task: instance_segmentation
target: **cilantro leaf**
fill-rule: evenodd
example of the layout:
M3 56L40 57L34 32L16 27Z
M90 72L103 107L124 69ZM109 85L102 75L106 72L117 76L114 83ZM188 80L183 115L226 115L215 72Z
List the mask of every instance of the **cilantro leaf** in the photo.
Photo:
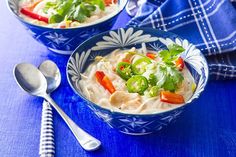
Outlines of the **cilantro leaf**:
M163 89L166 90L173 92L176 90L176 85L172 79L171 77L167 77L165 83L163 85Z
M176 44L170 44L172 45L168 45L168 49L171 53L173 55L178 55L184 51L186 50L183 48L183 47Z
M84 22L86 19L86 18L91 16L91 11L89 10L88 9L86 5L85 4L81 4L77 6L75 11L73 15L73 19L74 19L80 22Z
M183 47L176 44L170 44L172 45L168 45L168 50L164 50L160 52L159 51L159 56L161 57L163 62L166 64L170 65L174 65L173 61L174 61L179 57L177 56L185 50Z
M154 74L150 74L149 77L149 85L152 86L156 86L165 90L167 90L173 92L177 90L179 86L179 84L181 84L184 79L181 72L175 67L167 64L158 64L157 68L157 72Z
M49 19L49 23L58 23L62 21L63 21L64 17L58 14L56 14L52 15Z
M87 18L91 16L94 11L95 11L97 6L102 10L105 10L105 5L103 0L57 0L54 2L48 2L46 3L44 8L43 9L44 12L47 13L49 9L54 9L54 13L55 12L49 19L49 23L59 23L65 20L75 20L80 22L84 22L86 19Z
M158 72L156 74L157 80L158 80L156 85L159 87L162 87L166 80L166 68L162 66L159 65L157 69L158 69Z
M71 0L66 0L68 1L63 1L65 2L61 3L62 4L58 6L60 7L57 8L57 13L62 16L65 16L69 11L72 6L72 2L74 1Z
M150 74L149 76L149 80L148 81L151 86L155 86L157 83L157 78L154 74Z
M75 11L73 15L73 18L71 18L80 22L84 22L87 17L86 16L86 15L80 13L83 12L80 6L78 6Z
M105 8L105 4L103 0L83 0L86 2L91 4L96 5L102 10L106 9Z
M177 68L173 67L169 67L167 68L169 76L172 77L173 81L178 84L179 83L181 83L184 79L184 78L181 73Z
M47 2L44 7L43 10L44 13L48 13L48 10L51 8L55 8L57 4L56 2Z
M166 65L165 70L166 70L165 73L166 79L162 87L163 87L164 90L167 90L173 92L177 90L179 85L180 84L181 84L184 79L184 78L181 73L180 71L179 71L174 67Z
M164 50L160 52L159 53L160 58L161 57L164 62L170 62L171 60L170 61L171 55L168 50Z

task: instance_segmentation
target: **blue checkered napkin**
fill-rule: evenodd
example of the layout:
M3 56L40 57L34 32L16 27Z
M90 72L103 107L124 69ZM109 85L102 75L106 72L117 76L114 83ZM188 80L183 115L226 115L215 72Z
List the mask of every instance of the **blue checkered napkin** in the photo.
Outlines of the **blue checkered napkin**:
M203 52L207 59L209 64L210 76L211 79L236 79L236 0L165 0L139 0L135 3L131 3L138 0L131 0L126 7L130 15L135 15L127 26L140 27L150 27L175 33L187 39L198 47Z

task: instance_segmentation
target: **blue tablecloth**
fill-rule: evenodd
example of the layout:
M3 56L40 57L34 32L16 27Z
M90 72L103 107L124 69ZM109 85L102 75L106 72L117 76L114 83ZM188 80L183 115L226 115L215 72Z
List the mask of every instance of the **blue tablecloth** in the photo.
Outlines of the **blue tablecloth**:
M0 1L0 102L0 157L31 157L38 156L39 139L40 131L41 107L42 99L28 95L19 88L15 82L12 73L13 66L20 62L29 62L38 65L43 61L47 59L51 59L57 63L62 73L62 83L59 89L53 93L53 97L59 105L77 124L102 141L102 148L95 152L87 152L82 149L72 134L58 114L54 112L54 120L56 151L56 156L61 157L125 157L147 157L151 156L178 157L236 157L236 107L235 102L236 90L236 81L211 81L199 99L189 106L177 122L157 133L144 136L131 136L120 133L111 128L101 121L95 118L95 115L87 108L85 104L80 103L80 99L71 89L66 79L65 72L66 64L68 57L55 54L50 52L43 46L39 44L28 35L24 28L9 12L4 1ZM124 27L129 18L124 11L120 16L115 27Z

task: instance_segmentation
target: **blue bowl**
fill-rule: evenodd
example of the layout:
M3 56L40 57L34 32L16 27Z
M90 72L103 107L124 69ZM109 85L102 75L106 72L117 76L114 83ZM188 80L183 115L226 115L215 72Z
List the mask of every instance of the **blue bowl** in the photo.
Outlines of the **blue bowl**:
M73 28L68 28L64 29L58 28L52 28L36 25L28 22L19 16L18 12L19 8L18 4L19 0L7 0L8 7L9 9L26 28L31 35L35 39L44 45L50 50L57 53L64 54L70 54L74 51L77 46L87 39L93 36L102 32L110 30L115 22L119 14L124 8L127 2L127 0L120 0L118 1L119 7L119 12L117 12L114 16L110 17L93 24L89 24L84 26L80 26Z
M176 35L171 33L149 28L127 28L125 29L121 28L121 29L109 31L95 36L81 44L73 53L69 59L67 66L67 77L71 87L77 94L87 102L89 108L91 108L97 116L105 121L110 126L117 129L121 132L133 135L140 135L152 133L161 129L173 121L183 112L184 108L200 95L203 91L207 83L208 77L208 66L206 60L200 51L200 50L186 40L181 38ZM184 60L186 65L190 71L197 85L196 89L191 99L187 101L185 105L161 113L145 114L129 114L110 111L109 109L103 108L87 99L82 92L78 82L81 78L80 73L83 73L86 69L94 60L96 56L103 56L108 54L117 48L122 49L129 49L132 47L141 48L143 42L145 43L148 50L160 51L161 49L165 49L167 45L175 43L184 47L185 51L180 55Z

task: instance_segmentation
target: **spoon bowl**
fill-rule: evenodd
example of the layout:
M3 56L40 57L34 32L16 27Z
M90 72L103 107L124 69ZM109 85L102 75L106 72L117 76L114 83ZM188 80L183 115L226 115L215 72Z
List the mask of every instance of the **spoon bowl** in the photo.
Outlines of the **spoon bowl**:
M47 88L47 82L45 78L41 72L34 66L31 64L25 63L21 63L15 66L13 71L16 81L21 88L27 92L32 95L37 95L35 96L41 95L41 94L46 92Z
M58 67L53 61L47 60L43 62L42 62L39 67L39 69L46 79L47 81L47 93L51 93L52 92L60 85L61 81L61 75L60 71Z

